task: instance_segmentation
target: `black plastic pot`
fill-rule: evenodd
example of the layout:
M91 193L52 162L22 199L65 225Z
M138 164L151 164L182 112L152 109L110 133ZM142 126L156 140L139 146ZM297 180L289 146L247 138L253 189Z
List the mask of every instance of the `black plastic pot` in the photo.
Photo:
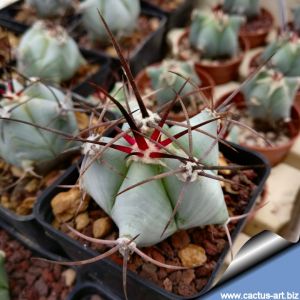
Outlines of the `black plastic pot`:
M28 248L35 253L40 257L44 257L53 260L57 261L60 260L65 260L66 255L63 251L62 249L59 251L54 252L51 248L47 247L46 243L51 242L53 245L53 241L48 238L50 237L44 236L42 237L45 239L41 240L40 239L40 243L38 243L32 239L28 238L24 234L17 230L12 226L11 226L10 222L6 222L6 220L2 218L2 213L0 216L0 228L4 229L7 232L13 237L20 242L26 247ZM40 230L37 234L40 236L42 231L44 230ZM28 223L23 223L24 227L28 225ZM32 223L28 226L31 227ZM38 227L40 225L36 223Z
M166 27L167 31L168 31L175 28L180 28L184 27L190 22L191 16L192 11L196 4L196 0L184 0L182 4L181 4L173 11L167 11L158 6L151 4L151 2L146 0L142 0L144 7L150 8L155 10L161 13L167 17L167 23Z
M107 289L107 287L102 284L98 282L92 281L90 279L86 278L86 274L80 269L80 272L78 272L79 279L78 282L71 293L66 300L92 300L92 296L98 295L102 300L122 300L111 291Z
M163 45L166 26L166 17L160 12L142 3L142 14L152 17L157 17L160 21L160 25L157 30L145 38L143 42L141 42L133 52L129 58L131 69L134 75L135 75L142 69L148 65L163 59ZM24 2L23 0L13 4L5 8L0 11L0 25L19 33L21 33L27 30L29 26L19 22L16 22L14 18ZM119 68L120 64L119 59L111 57L106 54L102 51L94 49L86 49L83 47L86 53L90 53L92 54L110 58L114 63L115 68ZM85 35L86 33L80 26L74 31L74 35L78 36L78 33ZM79 16L74 16L68 23L79 22L80 18ZM69 23L67 27L72 27Z
M11 4L0 10L0 25L9 26L13 28L17 29L21 32L23 32L27 30L32 24L27 24L17 21L15 18L18 13L22 8L25 2L25 0L20 0L16 2ZM78 19L78 16L67 15L62 19L64 27L71 28ZM35 19L38 20L38 18Z
M58 193L63 191L58 185L65 185L74 184L78 178L78 170L72 167L51 187L44 192L37 203L34 209L35 215L38 221L44 228L47 234L57 241L69 256L71 259L76 260L84 259L96 256L98 253L82 245L78 242L72 239L63 233L53 228L51 224L53 217L50 205L51 199ZM211 288L215 278L218 273L230 248L227 246L218 260L217 265L207 285L199 294L189 298L181 297L166 291L131 272L128 272L128 284L129 298L132 300L150 300L155 299L159 300L172 299L197 299ZM253 191L248 205L244 213L249 212L253 207L257 198L262 191L265 182L270 172L270 167L266 161L261 155L236 145L233 146L238 152L221 144L220 147L223 154L233 163L244 165L262 165L263 167L256 170L258 175L255 183L257 187ZM109 260L104 260L85 267L86 272L92 277L95 278L115 291L121 297L123 297L122 282L122 276L121 267ZM235 239L244 226L245 220L240 220L232 234L232 239Z

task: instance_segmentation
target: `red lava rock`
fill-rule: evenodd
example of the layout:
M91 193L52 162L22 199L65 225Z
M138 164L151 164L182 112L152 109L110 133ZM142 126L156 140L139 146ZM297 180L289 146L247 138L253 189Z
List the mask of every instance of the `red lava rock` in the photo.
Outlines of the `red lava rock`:
M160 245L160 247L162 251L165 256L166 257L170 259L174 257L174 251L170 245L167 241L163 241Z
M206 286L208 281L207 279L201 279L203 278L199 279L198 278L195 282L197 291L198 290L201 290Z
M171 240L172 244L175 249L179 249L179 250L187 246L190 242L190 238L186 231L180 231L171 236Z
M150 253L151 253L150 256L154 259L162 263L165 263L165 259L163 255L157 250L156 249L152 249Z
M172 292L173 286L172 281L168 278L167 278L163 281L163 285L166 290L170 292Z
M157 274L158 274L158 279L161 280L167 277L168 273L167 272L164 268L160 268Z
M8 275L11 295L11 300L65 300L70 292L71 288L65 286L62 277L62 272L64 269L60 266L43 262L44 261L31 260L32 254L29 250L25 249L20 243L10 238L10 237L5 231L0 229L0 247L6 254L6 262L5 264Z
M178 294L183 296L187 296L187 297L195 295L197 292L197 291L194 285L190 285L183 283L185 282L180 282L177 289Z
M35 282L34 287L38 292L40 296L46 296L48 293L48 287L46 283L45 282L41 277L39 280Z
M182 271L182 279L183 283L187 285L191 284L191 283L195 278L195 273L194 269L190 269Z
M177 284L175 285L179 284L180 280L181 282L182 272L183 271L174 271L176 272L171 273L168 278L171 280L172 280L173 284Z
M218 254L219 252L217 246L211 242L207 240L204 241L204 246L206 254L212 256L214 256Z
M148 278L146 279L151 279L155 282L159 281L158 280L157 272L157 267L155 265L148 263L147 263L142 266L142 271L140 272L144 275L142 276Z

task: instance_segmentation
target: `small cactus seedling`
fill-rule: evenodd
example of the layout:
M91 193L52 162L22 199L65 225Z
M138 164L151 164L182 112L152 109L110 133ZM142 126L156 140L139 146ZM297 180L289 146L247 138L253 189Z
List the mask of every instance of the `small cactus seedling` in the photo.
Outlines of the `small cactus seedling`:
M244 87L243 91L250 116L256 120L260 120L268 124L273 128L278 121L285 121L290 120L291 110L296 93L299 87L299 78L285 77L280 73L271 69L268 70L263 70L251 81Z
M39 17L44 18L55 17L61 15L63 15L67 9L72 7L72 0L26 0L26 4L33 8L36 12Z
M74 142L67 142L62 138L58 136L56 132L62 132L67 136L77 134L77 125L75 116L72 110L72 103L67 96L57 89L48 87L39 82L32 82L26 87L24 87L16 81L4 83L5 90L2 92L0 104L0 129L1 133L0 138L0 156L7 162L23 169L28 172L32 171L46 162L50 165L55 162L58 157L75 146ZM42 130L44 127L53 130L48 132ZM30 125L34 123L35 127Z
M187 62L183 62L172 60L165 60L160 64L152 66L146 68L146 73L151 81L151 88L157 91L155 98L159 107L164 105L170 101L173 100L176 95L187 80L183 78L189 78L191 82L186 83L179 96L190 95L197 87L201 85L201 81L195 72L194 68L191 64ZM196 97L195 95L186 98ZM180 74L181 76L176 75Z
M287 39L282 37L268 46L261 56L261 60L264 61L268 60L271 57L269 64L271 68L276 70L288 77L296 77L300 76L300 40L297 35L293 34Z
M260 13L260 0L225 0L223 6L223 10L227 13L231 15L239 15L246 16L248 20L249 19L253 18L259 15Z
M53 24L49 22L38 21L24 34L17 50L17 64L19 72L29 77L37 77L49 81L59 83L63 81L71 79L82 65L86 62L85 61L80 52L76 43L61 26Z
M9 289L8 278L4 267L5 253L2 251L0 251L0 299L3 300L9 300L10 298L9 293Z
M212 59L232 58L238 54L239 46L238 33L241 25L244 21L244 18L239 16L230 16L225 14L221 11L209 12L209 13L198 10L196 10L193 15L191 29L190 28L189 38L191 46L200 51L203 58Z
M103 25L99 23L99 19L98 10L105 18L115 36L119 37L125 35L130 34L134 29L136 25L137 20L140 13L140 0L113 0L115 1L107 0L86 0L81 3L80 9L82 13L82 18L83 24L90 35L94 40L98 40L105 44L109 42L109 38L105 29Z

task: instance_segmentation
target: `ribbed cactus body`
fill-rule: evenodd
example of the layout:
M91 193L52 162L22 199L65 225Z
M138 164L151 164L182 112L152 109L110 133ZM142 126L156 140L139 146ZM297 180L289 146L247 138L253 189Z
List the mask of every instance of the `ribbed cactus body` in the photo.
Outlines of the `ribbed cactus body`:
M0 299L3 300L8 300L10 299L9 292L9 288L8 279L4 266L5 255L1 250L0 253Z
M194 11L189 37L191 46L200 51L203 58L213 59L224 58L231 58L238 54L239 48L238 34L241 24L244 22L244 18L239 16L232 16L226 15L219 11L213 13L209 13L201 11Z
M260 1L258 0L225 0L224 3L223 8L225 12L229 14L246 16L248 18L252 18L258 16L260 12Z
M57 16L62 15L65 13L66 9L70 8L72 5L72 0L26 0L26 4L27 4L35 10L38 16L44 18Z
M104 27L99 18L98 9L105 19L110 29L114 35L118 37L132 32L136 25L137 19L140 13L140 0L113 0L115 1L107 0L86 0L81 4L82 20L84 25L86 29L93 39L98 40L104 43L108 43L108 38L107 33Z
M272 56L270 63L271 67L289 77L295 77L300 76L300 39L297 37L293 37L288 40L289 41L283 40L276 41L270 44L263 53L261 57L263 61L265 61Z
M41 126L61 131L67 134L77 134L77 125L74 113L70 111L72 104L68 97L58 90L54 88L48 88L39 83L34 83L19 95L15 94L12 100L1 99L1 113L2 117L10 118L28 122ZM61 154L74 146L74 142L69 142L57 134L35 128L35 127L8 120L0 120L1 133L0 142L0 156L6 161L11 164L24 169L28 169L38 167L43 163L48 162L49 164L53 163Z
M243 93L244 93L249 113L254 119L258 119L273 124L277 121L282 120L290 119L291 112L291 108L293 104L296 93L299 87L299 78L285 77L280 73L273 70L263 70L244 88Z
M181 166L181 163L176 160L160 159L147 160L130 158L126 160L126 154L121 153L114 149L108 148L101 160L93 162L81 178L82 187L112 218L119 229L119 237L131 239L137 236L135 243L139 246L148 246L156 244L180 229L185 229L208 224L224 224L229 218L220 182L203 177L191 170L191 183L187 183L187 187L182 204L179 208L175 217L171 222L163 236L161 235L171 215L185 180L182 174L152 181L117 195L123 190L133 185L151 177ZM202 162L209 165L218 165L218 143L209 151L215 139L194 131L193 136L194 150L192 154ZM85 150L86 155L82 168L85 169L94 156L102 147L86 145ZM213 112L206 110L190 120L193 125L213 118ZM217 120L202 127L203 130L215 137L217 136ZM185 155L183 150L174 145L168 147L174 154ZM188 148L188 137L183 137L178 140L184 147ZM166 128L171 134L183 130L178 127ZM106 138L102 141L109 142L110 138ZM127 141L120 144L128 146ZM213 175L213 171L207 173Z
M59 83L72 78L80 67L85 61L80 52L76 43L67 33L62 27L48 23L39 21L32 26L23 36L17 51L17 60L18 70L23 74L29 77L36 77L53 82Z
M151 86L153 90L157 91L155 98L159 107L174 99L176 93L180 91L186 81L186 79L190 79L191 82L187 83L180 94L182 96L187 95L198 89L196 88L201 85L201 81L195 72L194 67L190 64L186 62L182 62L173 60L164 60L161 64L152 66L146 68L146 72L151 81ZM178 76L179 73L182 77Z

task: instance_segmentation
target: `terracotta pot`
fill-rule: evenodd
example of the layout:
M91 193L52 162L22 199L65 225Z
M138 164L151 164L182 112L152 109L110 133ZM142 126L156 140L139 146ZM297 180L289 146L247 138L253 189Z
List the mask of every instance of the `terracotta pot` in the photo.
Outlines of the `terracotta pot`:
M261 10L261 18L265 20L268 19L269 21L269 25L267 26L262 27L256 30L251 31L247 30L246 26L250 26L248 25L255 22L255 20L251 21L252 20L248 21L246 25L242 26L240 32L240 36L248 41L250 49L258 47L264 45L266 42L267 37L270 32L272 27L273 27L274 22L274 18L271 13L267 10L263 8Z
M195 70L202 83L200 87L198 88L203 88L203 93L206 98L210 100L213 96L214 92L215 83L208 73L202 70L197 70L195 67ZM143 91L148 88L151 88L151 82L145 70L142 70L137 76L135 80L136 80L137 85L140 90ZM171 111L169 115L169 119L180 122L186 120L185 116L183 112L177 113L175 113ZM189 117L193 117L194 116L200 112L200 108L198 111L194 111ZM160 65L160 63L156 63L151 66L156 66Z
M244 58L244 54L249 50L248 42L244 38L240 38L240 47L243 51L238 57L224 61L221 61L212 63L208 63L200 61L195 62L195 68L197 72L204 71L208 73L213 79L216 84L222 84L227 83L238 78L239 74L239 67ZM184 44L184 40L188 39L188 30L183 33L183 35L178 39L178 44ZM188 60L191 58L186 56L181 52L178 57L183 60Z
M288 125L291 137L288 143L284 144L285 145L270 147L272 146L261 147L251 146L242 144L242 146L246 147L252 150L260 153L266 157L272 166L274 166L281 162L286 156L294 144L296 140L299 135L300 129L300 112L294 104L291 113L291 121ZM245 100L243 94L239 92L232 100L235 106L239 109L245 108ZM217 101L217 106L225 101L225 99L232 93L228 93L223 96Z
M259 52L251 58L249 65L249 68L250 74L258 67L260 63L259 64L259 59L263 51L261 51ZM296 95L294 102L295 107L300 111L300 89L299 89Z

